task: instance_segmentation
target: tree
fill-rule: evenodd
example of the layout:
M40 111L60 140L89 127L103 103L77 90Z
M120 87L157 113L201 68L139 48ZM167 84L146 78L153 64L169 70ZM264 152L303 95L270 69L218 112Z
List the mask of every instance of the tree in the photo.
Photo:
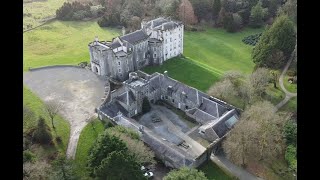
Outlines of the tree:
M148 99L146 98L148 97L144 97L143 99L142 108L142 112L145 113L149 112L151 108L151 106Z
M277 88L277 85L276 85L278 81L279 77L279 75L277 71L271 70L270 72L271 76L271 80L274 86L274 88Z
M274 17L277 13L278 9L278 0L270 0L269 3L270 1L268 8L268 13L270 17Z
M296 41L295 32L293 23L289 20L288 16L279 16L275 21L270 28L265 31L260 38L260 39L254 48L252 52L252 58L254 63L259 67L266 67L273 68L277 69L282 67L286 63L285 61L291 54L294 49Z
M44 108L45 114L46 112L49 117L50 118L53 129L55 129L54 123L54 119L57 115L61 108L61 104L56 103L58 102L53 101L49 101L45 103L44 106Z
M250 83L253 89L254 93L260 96L264 93L267 87L270 80L270 76L269 71L265 68L258 68L251 74L250 79Z
M195 15L198 17L199 21L202 19L208 19L208 16L210 16L211 12L210 12L212 8L212 6L209 0L192 0L190 1L193 7Z
M94 173L94 169L98 167L101 163L102 160L108 156L111 152L116 151L126 151L127 149L126 144L121 140L117 137L113 135L110 135L107 131L103 131L105 132L99 136L91 148L89 152L87 163L87 164L91 177Z
M236 31L235 26L235 25L232 13L226 13L226 15L224 17L223 21L224 27L227 31L228 32L234 32Z
M220 81L216 83L212 86L209 88L208 93L210 95L221 99L225 101L228 101L230 97L234 97L237 93L235 88L230 80L226 79L227 80Z
M108 128L106 131L111 135L113 135L119 137L126 145L128 149L128 153L134 157L139 164L150 164L152 167L156 163L154 159L155 155L153 151L140 140L140 137L137 132L136 132L131 129L126 128L121 126L114 126L116 127Z
M208 180L205 175L202 171L198 171L198 170L194 168L183 167L177 170L173 170L168 173L164 178L164 180Z
M284 128L284 133L286 140L286 144L288 145L292 144L292 145L296 146L297 140L297 124L292 120L288 120L285 125Z
M216 19L218 16L221 9L221 0L214 0L213 7L213 19Z
M222 26L223 25L223 21L227 13L225 9L222 7L220 11L216 22L215 23L216 26Z
M52 136L50 132L49 133L49 128L47 126L45 122L45 119L41 117L39 117L37 128L33 133L33 140L38 143L43 144L47 144L51 143L52 139Z
M165 5L163 9L165 16L173 17L171 18L176 19L178 18L177 11L179 7L179 0L172 0L174 1L170 1L166 4L168 5L166 7Z
M47 179L51 176L51 172L50 170L51 166L45 161L35 161L34 163L28 162L24 163L23 166L23 179L29 180L38 179Z
M125 151L112 151L107 157L102 160L100 165L96 168L94 172L95 176L99 178L99 179L118 180L123 180L130 179L135 180L146 179L140 169L140 164L136 162L134 156L130 155Z
M287 0L285 4L281 7L280 11L278 11L280 15L287 15L293 22L297 23L297 0Z
M34 112L28 107L24 105L23 108L23 125L24 129L27 129L28 130L33 127L36 126L36 117Z
M287 146L285 154L285 159L288 163L289 164L289 168L293 170L295 173L297 170L297 162L296 151L296 147L294 145L291 145Z
M53 172L53 176L52 174L53 179L61 180L72 180L79 179L79 177L77 177L74 171L72 161L68 160L64 155L59 155L57 159L52 163L54 171Z
M263 9L261 5L261 2L258 2L254 7L253 6L251 10L250 21L250 25L254 28L258 28L262 26L263 24L263 17L264 19Z
M178 11L179 19L186 25L193 25L197 23L198 21L196 15L195 17L194 11L192 5L189 1L190 0L181 0L181 4L179 6Z
M232 131L227 135L226 139L223 143L223 148L227 155L227 157L235 163L241 165L245 165L249 160L270 162L277 158L281 155L284 148L283 138L282 133L282 129L284 124L282 118L278 114L274 112L275 107L271 103L267 101L261 101L263 102L258 102L252 105L244 111L240 118L239 122L235 125Z

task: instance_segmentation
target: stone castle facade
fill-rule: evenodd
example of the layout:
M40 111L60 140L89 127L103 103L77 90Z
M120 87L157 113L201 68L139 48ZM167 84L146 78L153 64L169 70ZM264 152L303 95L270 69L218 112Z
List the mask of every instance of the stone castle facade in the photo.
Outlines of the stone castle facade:
M177 22L164 18L159 18L146 22L141 22L141 29L125 35L114 38L111 42L105 41L99 41L97 37L93 42L89 43L89 47L91 67L93 72L101 76L107 76L120 81L128 79L130 73L149 65L160 65L165 61L171 58L181 55L183 52L183 40L184 26L181 22Z

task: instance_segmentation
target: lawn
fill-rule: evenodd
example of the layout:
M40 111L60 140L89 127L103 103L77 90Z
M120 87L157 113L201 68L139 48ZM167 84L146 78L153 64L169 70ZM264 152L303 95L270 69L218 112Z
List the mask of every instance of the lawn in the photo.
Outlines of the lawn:
M24 30L40 25L44 20L55 16L56 10L62 6L64 2L68 1L66 0L47 0L30 2L33 0L23 0L23 28Z
M54 122L54 124L56 128L56 134L52 128L51 124L51 120L49 119L48 115L43 112L43 104L42 100L32 93L29 89L24 86L23 89L23 104L27 106L33 111L34 111L37 117L41 116L45 118L46 122L50 128L54 140L56 136L60 136L62 140L61 144L56 147L64 153L65 153L67 148L69 137L70 132L70 128L69 123L60 116L55 117ZM23 126L23 132L25 132L31 127L35 127L37 122L38 121L34 121L34 122ZM54 144L57 144L56 140Z
M280 111L284 111L291 112L297 111L297 97L292 97L284 106L279 109Z
M118 36L120 32L118 29L104 28L99 27L96 21L75 22L73 21L55 21L48 24L40 27L34 30L27 32L23 34L23 61L24 71L28 69L28 67L36 67L52 65L63 64L77 64L83 61L90 61L89 54L88 46L89 42L93 41L96 35L101 40L112 40L112 38Z
M297 84L292 84L288 82L288 80L289 76L287 75L285 76L284 77L284 81L283 79L284 87L285 87L287 91L294 93L298 92L297 91Z
M224 29L214 28L205 28L205 32L197 32L185 31L184 38L184 55L194 62L199 65L210 69L220 75L227 71L232 70L237 70L246 74L250 74L253 70L254 64L251 58L251 53L253 46L247 45L242 42L243 38L249 35L258 33L263 31L263 28L258 29L244 28L241 32L233 33L227 33Z
M146 67L141 71L151 74L155 72L163 73L164 71L168 71L168 75L173 78L186 84L193 87L205 92L213 83L219 80L219 76L213 72L209 70L202 68L192 61L186 58L174 58L167 61L161 66L152 66Z
M234 179L229 176L223 171L215 164L211 161L210 160L205 163L206 164L201 165L198 169L205 173L206 177L210 180L231 180Z
M105 128L101 120L95 119L95 120L86 125L86 126L82 131L78 142L76 154L75 158L76 170L77 175L86 176L86 171L85 167L88 153L91 146L92 146L99 134L103 132Z

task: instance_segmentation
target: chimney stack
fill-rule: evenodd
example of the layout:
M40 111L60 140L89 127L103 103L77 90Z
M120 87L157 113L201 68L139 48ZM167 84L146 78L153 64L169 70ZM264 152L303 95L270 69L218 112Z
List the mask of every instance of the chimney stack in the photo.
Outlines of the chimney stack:
M125 27L123 25L122 30L122 35L125 35Z

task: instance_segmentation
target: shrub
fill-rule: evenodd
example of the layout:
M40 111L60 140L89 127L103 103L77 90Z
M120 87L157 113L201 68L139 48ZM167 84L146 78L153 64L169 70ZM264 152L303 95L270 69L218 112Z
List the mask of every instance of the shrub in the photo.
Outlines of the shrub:
M254 46L257 44L262 34L263 33L256 33L258 34L254 34L243 38L242 41L243 42L246 44Z
M296 71L294 70L288 70L287 73L288 76L296 76Z
M34 162L36 158L35 154L33 154L30 150L26 150L24 151L23 152L23 163L28 162Z
M91 6L90 8L90 11L93 17L98 17L102 16L105 9L103 6L99 5L95 6Z
M59 144L63 143L62 142L62 138L59 136L56 137L56 142Z
M296 147L292 145L291 145L287 146L287 148L285 154L285 158L289 166L289 168L295 172L296 172L297 168L297 164L296 151Z

